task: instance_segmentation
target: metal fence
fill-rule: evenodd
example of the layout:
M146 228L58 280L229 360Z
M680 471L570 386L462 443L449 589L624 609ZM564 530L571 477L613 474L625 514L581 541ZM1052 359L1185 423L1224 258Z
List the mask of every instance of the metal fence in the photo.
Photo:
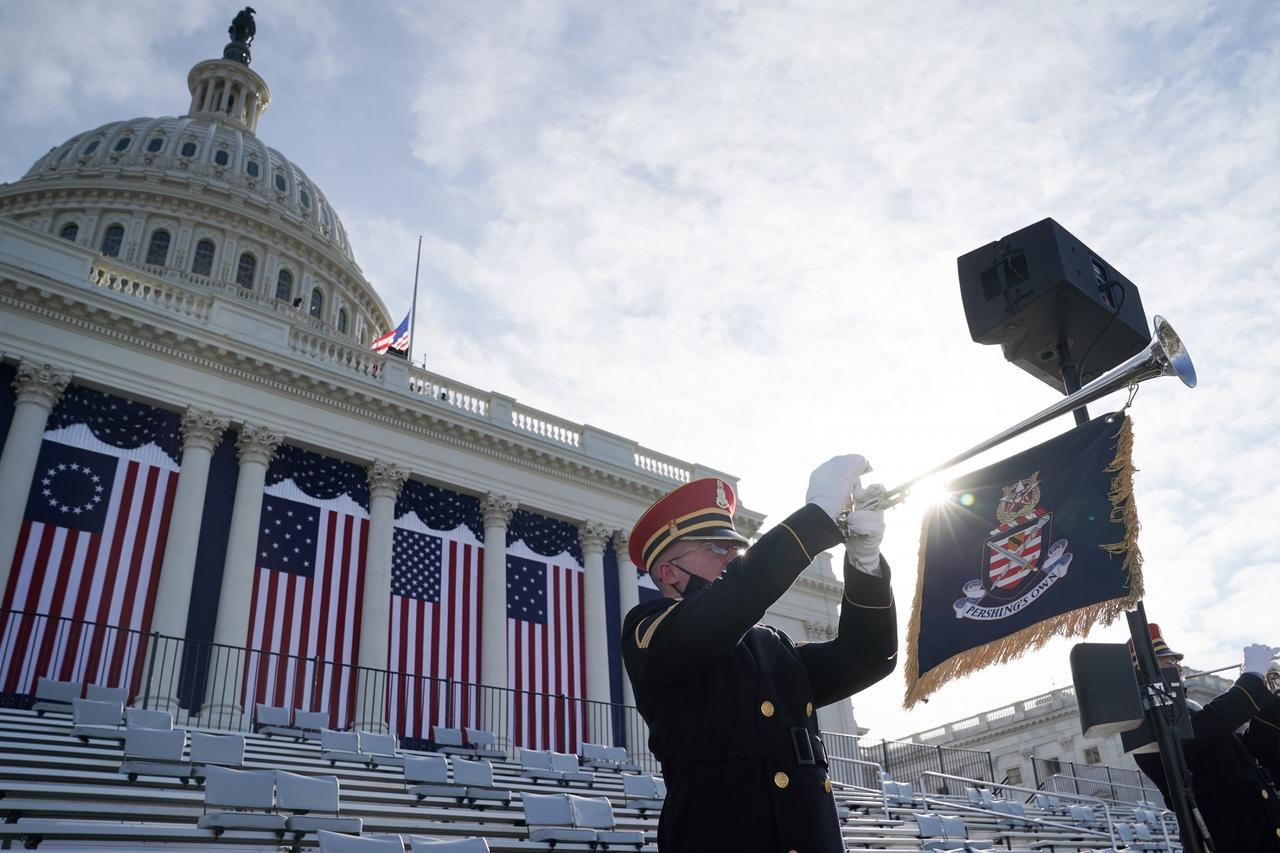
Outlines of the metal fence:
M334 662L317 656L304 657L148 633L85 621L4 610L0 615L0 705L30 706L41 677L124 689L131 707L169 710L179 722L228 731L251 731L257 704L326 713L330 728L382 730L396 734L407 749L427 747L433 726L492 730L503 748L521 747L577 752L584 741L626 747L631 760L654 773L659 766L647 748L647 728L634 707L535 691L513 689Z
M1048 791L1102 798L1117 802L1136 803L1142 801L1162 803L1163 799L1158 790L1140 771L1110 767L1105 765L1081 764L1054 758L1037 758L1033 756L1032 766L1037 788Z
M879 763L890 778L902 781L914 781L927 772L981 781L996 782L993 762L990 752L889 740L870 742L864 740L861 744L861 755L855 757ZM931 777L935 779L937 790L927 792L952 796L963 796L964 786L945 778Z

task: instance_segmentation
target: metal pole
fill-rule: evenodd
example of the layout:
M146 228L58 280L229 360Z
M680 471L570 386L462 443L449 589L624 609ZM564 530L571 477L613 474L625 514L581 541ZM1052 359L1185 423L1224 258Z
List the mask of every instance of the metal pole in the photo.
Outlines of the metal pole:
M408 349L407 354L407 360L411 365L413 361L413 341L416 322L416 310L417 302L420 264L422 237L420 234L417 249L417 259L415 265L415 274L413 296L413 300L411 308Z
M1177 713L1188 714L1185 705L1175 706L1176 698L1162 700L1156 691L1161 688L1166 697L1177 696L1160 671L1151 640L1143 603L1139 602L1135 610L1126 613L1137 658L1140 687L1147 710L1146 717L1151 721L1158 745L1172 806L1179 824L1179 832L1185 853L1205 853L1199 829L1200 823L1190 784L1191 779L1180 744L1165 710L1171 708Z
M1069 396L1079 390L1080 386L1078 367L1072 358L1068 341L1064 340L1058 343L1058 352L1060 363L1060 371L1064 384L1065 393ZM1073 410L1073 415L1077 425L1083 425L1088 422L1089 418L1086 406L1082 406Z

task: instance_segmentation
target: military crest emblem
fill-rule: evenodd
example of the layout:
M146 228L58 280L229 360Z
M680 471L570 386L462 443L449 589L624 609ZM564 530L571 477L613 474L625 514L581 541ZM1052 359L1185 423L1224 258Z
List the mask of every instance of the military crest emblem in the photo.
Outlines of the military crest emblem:
M1029 606L1066 574L1072 558L1066 539L1052 540L1053 513L1040 505L1039 471L1004 487L995 510L996 527L992 529L983 545L980 569L977 577L963 585L964 598L955 602L956 618L991 620L1006 618Z

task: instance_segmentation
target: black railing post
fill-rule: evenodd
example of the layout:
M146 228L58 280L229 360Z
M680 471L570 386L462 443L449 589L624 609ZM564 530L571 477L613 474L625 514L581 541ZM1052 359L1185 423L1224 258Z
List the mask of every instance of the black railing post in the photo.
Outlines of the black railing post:
M149 701L156 654L156 648L159 642L159 636L158 631L153 631L151 635L148 664L143 695L143 708L146 709L150 708Z
M314 711L319 711L320 669L320 665L318 657L313 655L311 659L313 670L311 681L311 694L309 702L309 710Z
M986 755L990 776L990 780L994 783L996 780L996 772L994 768L994 763L991 751L987 751Z
M1041 790L1041 781L1039 775L1039 767L1034 753L1031 758L1033 773L1034 786L1036 790Z

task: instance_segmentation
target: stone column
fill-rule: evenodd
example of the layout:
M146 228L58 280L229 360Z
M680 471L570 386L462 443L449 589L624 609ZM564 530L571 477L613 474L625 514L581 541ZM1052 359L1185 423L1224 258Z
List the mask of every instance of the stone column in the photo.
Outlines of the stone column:
M509 523L517 503L504 495L489 492L481 501L485 535L483 567L480 682L489 689L483 690L479 705L482 714L481 727L493 730L502 749L509 745L509 708L507 660L507 603L506 538Z
M368 470L367 476L370 496L370 518L362 599L358 662L358 685L355 728L380 733L388 731L385 715L386 673L388 667L388 637L390 584L394 531L394 513L396 500L409 472L393 464L375 460Z
M239 467L214 633L214 642L223 648L215 648L207 686L207 700L204 712L205 725L238 728L243 712L240 693L241 675L245 660L239 649L246 648L250 603L252 598L255 558L267 467L284 435L268 428L246 424L240 432L237 443Z
M0 458L0 596L7 589L15 550L40 449L49 416L71 379L70 374L59 372L50 365L24 361L19 365L13 384L16 394L16 404L8 434Z
M630 610L639 603L639 597L637 579L637 568L631 560L629 552L629 537L626 531L614 531L613 545L618 568L620 625ZM623 666L622 671L623 699L625 705L634 706L635 702L632 685Z
M578 526L580 542L584 558L584 594L586 662L586 692L588 701L588 730L592 743L612 744L612 714L609 707L611 699L604 577L603 550L611 531L607 526L594 521L586 521Z
M152 674L148 690L149 706L167 709L177 714L177 686L183 654L194 571L212 454L229 424L229 419L208 410L189 408L184 412L180 427L183 438L182 458L158 582L152 618L152 630L163 637L149 650L154 660L147 670Z

